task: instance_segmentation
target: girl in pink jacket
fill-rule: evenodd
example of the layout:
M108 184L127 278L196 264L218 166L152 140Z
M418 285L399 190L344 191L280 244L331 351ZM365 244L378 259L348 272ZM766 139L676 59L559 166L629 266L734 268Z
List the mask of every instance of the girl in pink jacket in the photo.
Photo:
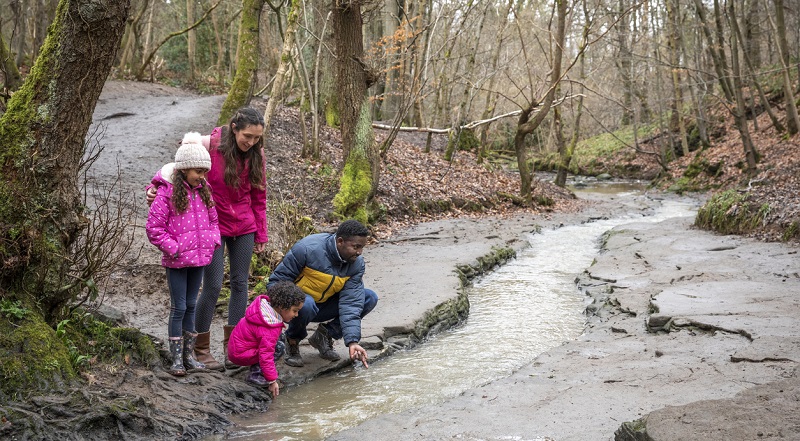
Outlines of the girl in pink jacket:
M296 317L303 306L306 294L292 282L286 281L273 284L267 289L267 295L258 295L246 310L244 318L237 323L230 336L227 349L229 359L238 365L244 366L251 365L247 381L253 384L261 386L267 385L270 392L275 396L279 396L278 373L274 362L284 354L285 344L280 337L285 325Z
M171 308L168 328L170 353L172 364L169 372L176 376L184 376L187 369L205 369L204 365L195 359L194 350L197 334L195 327L195 307L205 265L211 261L214 251L221 243L217 214L209 187L204 178L211 167L210 155L204 146L199 133L186 133L173 163L167 164L157 173L153 180L158 182L156 198L151 205L146 226L147 235L150 242L163 252L162 264L166 269L167 280L171 299Z

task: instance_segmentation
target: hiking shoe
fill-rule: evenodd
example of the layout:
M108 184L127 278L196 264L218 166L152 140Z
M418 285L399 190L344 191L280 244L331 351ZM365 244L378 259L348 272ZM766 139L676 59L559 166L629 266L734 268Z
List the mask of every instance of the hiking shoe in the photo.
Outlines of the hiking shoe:
M323 359L332 361L340 359L340 355L333 349L333 341L329 336L326 327L322 324L320 324L312 336L308 340L310 345L318 350L321 358Z
M288 351L284 360L285 364L289 366L296 367L303 367L304 363L301 357L299 347L299 342L296 340L288 339L287 343Z

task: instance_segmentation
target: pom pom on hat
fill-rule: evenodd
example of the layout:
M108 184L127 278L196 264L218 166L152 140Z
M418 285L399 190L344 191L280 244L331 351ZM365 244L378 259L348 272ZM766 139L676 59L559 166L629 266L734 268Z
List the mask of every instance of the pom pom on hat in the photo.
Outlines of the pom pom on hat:
M202 143L202 138L199 132L191 132L185 134L180 147L176 153L175 160L175 169L181 170L190 169L203 169L210 170L211 166L211 161L209 153Z

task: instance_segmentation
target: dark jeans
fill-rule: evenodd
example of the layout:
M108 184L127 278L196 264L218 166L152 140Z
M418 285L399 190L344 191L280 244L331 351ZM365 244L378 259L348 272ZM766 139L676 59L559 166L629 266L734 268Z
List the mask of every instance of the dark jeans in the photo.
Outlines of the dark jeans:
M184 330L185 332L195 333L195 310L198 293L203 277L204 267L188 267L186 268L166 268L167 282L170 293L171 305L168 329L169 337L174 338L181 337Z
M308 295L305 296L305 302L297 317L291 321L286 332L287 338L299 341L307 336L306 326L311 322L324 322L331 320L326 326L329 337L335 340L343 337L341 326L339 320L339 293L324 302L320 303L316 303L312 297ZM369 289L365 289L365 299L363 308L360 316L362 319L370 312L374 309L378 301L378 297L376 293Z

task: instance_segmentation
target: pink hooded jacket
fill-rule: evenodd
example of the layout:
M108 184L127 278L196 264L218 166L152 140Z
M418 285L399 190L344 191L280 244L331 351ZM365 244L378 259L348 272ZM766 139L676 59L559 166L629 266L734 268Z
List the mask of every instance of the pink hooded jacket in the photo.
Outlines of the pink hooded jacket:
M247 366L259 363L264 378L268 381L278 380L278 374L274 360L275 348L284 327L284 323L281 316L269 303L269 296L259 294L247 308L244 318L238 322L230 336L228 344L228 357L232 362L243 366Z
M249 179L249 168L245 166L239 174L239 188L228 187L224 180L225 159L218 147L221 141L222 127L216 127L211 133L210 137L202 137L203 144L208 148L211 157L212 167L207 176L207 180L212 189L219 217L219 226L222 236L235 237L255 232L255 243L266 243L268 239L266 211L266 189L252 188ZM263 164L266 168L266 160ZM263 182L264 188L267 182Z
M169 163L157 172L153 179L153 183L157 188L157 195L150 208L146 228L148 239L163 252L162 265L171 268L198 267L206 266L211 261L215 248L221 244L217 213L214 207L208 208L199 195L198 190L192 189L185 183L190 201L184 213L177 213L171 202L173 187L171 178L175 163Z

